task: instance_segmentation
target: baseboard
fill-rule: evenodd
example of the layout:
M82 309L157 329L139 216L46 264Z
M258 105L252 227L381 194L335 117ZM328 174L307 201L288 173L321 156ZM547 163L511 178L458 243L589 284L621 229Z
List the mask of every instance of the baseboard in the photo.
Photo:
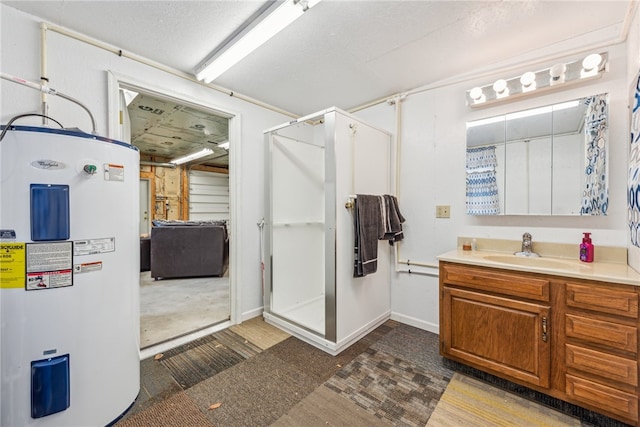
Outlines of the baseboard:
M389 319L390 312L387 311L348 336L336 343L331 342L280 317L268 313L264 313L265 321L279 328L301 340L322 350L334 356L335 356L362 338Z
M335 350L337 354L349 347L351 345L359 340L387 321L390 317L390 311L386 311L386 312L371 321L348 336L339 341L335 345Z
M243 322L259 316L262 316L263 310L263 306L256 308L247 312L242 313L241 316L241 322Z
M394 312L391 312L391 320L397 321L401 323L434 333L439 335L439 325L429 322L413 317Z

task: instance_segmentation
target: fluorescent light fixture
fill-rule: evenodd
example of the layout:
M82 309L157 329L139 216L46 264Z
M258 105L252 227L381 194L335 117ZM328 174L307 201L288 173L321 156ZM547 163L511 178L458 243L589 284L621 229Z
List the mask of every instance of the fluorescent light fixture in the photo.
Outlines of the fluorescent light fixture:
M185 163L194 160L204 157L213 153L213 149L205 148L201 150L188 155L171 160L170 163L176 164L177 165Z
M482 119L471 122L467 122L467 128L475 127L504 121L504 116L494 116L496 117L491 117L486 119Z
M543 107L512 113L506 115L506 120L513 120L533 116L552 112L552 107L550 106Z
M553 111L557 111L576 107L580 105L580 99L559 104L546 106L538 108L511 113L504 115L491 117L486 119L482 119L471 122L467 122L467 129L469 128L511 120L519 119L542 114L550 113Z
M572 100L574 101L564 102L566 103L557 104L553 106L553 111L557 111L572 108L579 106L580 102L579 100Z
M218 147L223 149L228 150L230 146L230 142L228 141L221 143L218 144Z
M285 0L284 2L234 42L226 49L215 53L201 64L196 70L196 78L206 83L210 83L248 55L276 34L293 22L321 0Z

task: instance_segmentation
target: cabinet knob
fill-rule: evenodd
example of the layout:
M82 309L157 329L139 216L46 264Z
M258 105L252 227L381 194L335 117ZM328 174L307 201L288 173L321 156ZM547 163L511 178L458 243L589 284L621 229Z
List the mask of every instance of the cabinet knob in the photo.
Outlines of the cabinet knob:
M547 319L546 317L542 317L542 338L543 342L547 342Z

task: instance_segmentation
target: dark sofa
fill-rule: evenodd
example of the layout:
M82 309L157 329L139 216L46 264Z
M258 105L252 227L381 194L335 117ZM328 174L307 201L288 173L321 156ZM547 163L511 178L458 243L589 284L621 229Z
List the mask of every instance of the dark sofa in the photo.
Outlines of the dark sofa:
M154 221L151 233L150 264L151 275L154 279L165 278L216 276L220 277L224 275L228 259L228 241L226 225L224 222Z

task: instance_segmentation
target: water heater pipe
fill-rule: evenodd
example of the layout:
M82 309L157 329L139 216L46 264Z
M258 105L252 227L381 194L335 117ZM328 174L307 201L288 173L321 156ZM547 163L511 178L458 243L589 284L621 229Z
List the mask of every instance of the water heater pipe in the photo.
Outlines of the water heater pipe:
M29 87L33 89L38 90L46 94L58 96L74 103L80 106L87 112L90 117L92 125L92 134L97 135L97 131L96 124L94 117L90 110L82 103L74 98L57 91L49 86L28 81L24 79L2 72L0 72L0 78Z

